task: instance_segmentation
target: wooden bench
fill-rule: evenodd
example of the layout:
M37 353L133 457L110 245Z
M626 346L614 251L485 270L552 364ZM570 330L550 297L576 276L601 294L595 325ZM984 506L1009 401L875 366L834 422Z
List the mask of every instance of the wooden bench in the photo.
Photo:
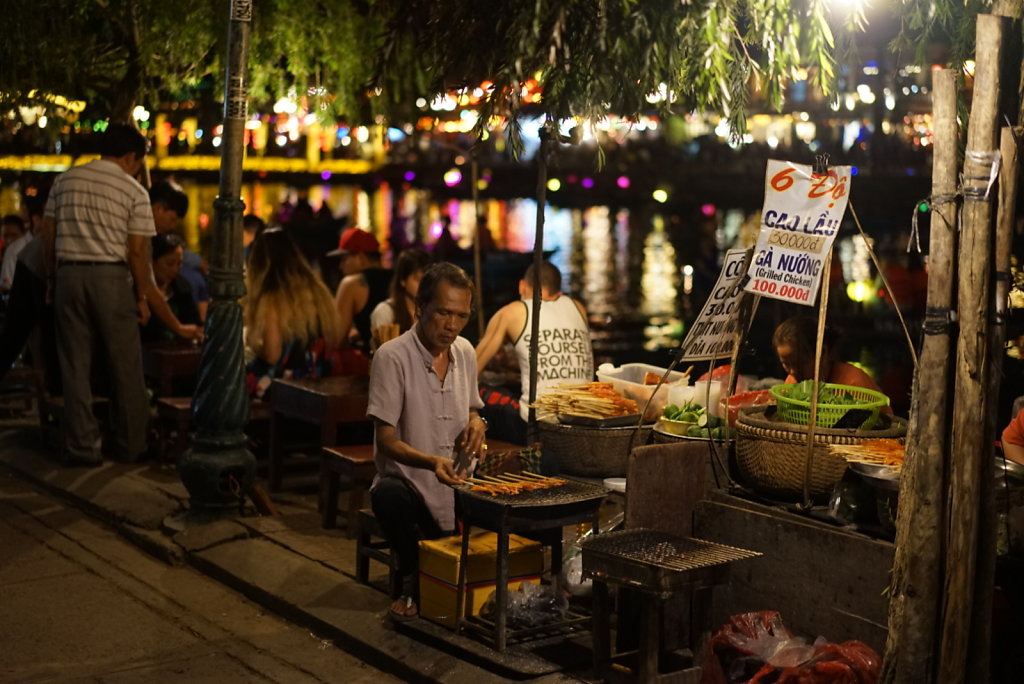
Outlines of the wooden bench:
M319 506L322 518L322 527L326 529L334 528L336 524L341 477L345 477L350 482L348 508L346 516L346 533L349 538L355 538L358 524L357 518L364 505L365 497L376 474L373 444L347 446L323 447L321 453L319 485Z
M390 591L392 596L398 596L398 578L389 549L389 545L371 509L362 509L357 512L356 523L357 533L356 558L356 580L363 584L369 584L369 561L373 559L388 566L388 578Z
M192 414L192 397L163 397L157 399L157 430L159 437L159 459L162 464L167 461L168 446L172 447L172 455L176 460L188 446ZM271 413L270 406L255 398L250 400L249 411L249 423L270 421ZM171 440L171 432L175 433L175 439Z

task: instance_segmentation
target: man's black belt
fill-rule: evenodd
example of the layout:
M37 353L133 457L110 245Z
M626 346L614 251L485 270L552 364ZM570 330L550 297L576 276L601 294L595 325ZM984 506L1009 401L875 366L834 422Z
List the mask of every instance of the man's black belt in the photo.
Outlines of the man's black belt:
M58 261L58 266L127 266L126 262L122 260L114 261L86 260L70 260L62 259Z

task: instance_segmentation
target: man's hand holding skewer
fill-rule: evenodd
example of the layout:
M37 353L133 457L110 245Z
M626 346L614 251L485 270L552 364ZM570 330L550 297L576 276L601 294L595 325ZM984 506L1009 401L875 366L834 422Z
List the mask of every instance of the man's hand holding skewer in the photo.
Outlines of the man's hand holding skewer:
M434 472L439 482L454 487L462 484L465 477L456 472L454 460L440 457L436 457L434 468Z

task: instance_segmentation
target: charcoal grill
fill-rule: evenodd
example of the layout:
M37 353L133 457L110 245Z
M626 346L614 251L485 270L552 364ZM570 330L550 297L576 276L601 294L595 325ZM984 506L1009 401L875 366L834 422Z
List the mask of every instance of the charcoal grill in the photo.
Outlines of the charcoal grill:
M456 489L462 513L463 530L457 604L458 628L474 632L491 640L496 650L504 653L509 638L519 638L542 632L550 632L586 623L589 617L571 613L560 624L510 631L507 626L508 536L513 533L533 539L551 547L552 568L551 573L556 589L560 589L563 527L590 522L597 532L599 507L609 491L602 486L567 478L565 484L550 488L526 491L519 494L490 494L471 491L468 485ZM497 532L495 608L494 619L465 615L464 594L470 530L474 526Z
M471 519L478 525L484 526L483 521L495 524L508 515L531 518L570 515L582 510L596 509L609 490L601 486L577 480L561 478L566 483L554 487L524 491L518 494L499 494L493 495L481 492L473 492L471 486L464 486L458 489L463 515Z
M637 590L641 603L640 648L634 670L636 681L647 682L670 681L700 682L700 667L694 667L664 675L658 674L660 614L665 601L680 591L691 591L690 628L691 651L697 658L710 632L710 589L727 581L730 563L758 557L760 553L693 538L642 528L635 528L593 536L582 544L583 577L593 580L593 641L595 668L598 674L614 672L611 646L608 583Z
M583 571L586 576L599 577L604 581L637 588L646 591L667 596L676 591L703 585L724 583L731 562L758 557L760 553L693 538L683 537L653 530L639 528L598 535L583 543Z

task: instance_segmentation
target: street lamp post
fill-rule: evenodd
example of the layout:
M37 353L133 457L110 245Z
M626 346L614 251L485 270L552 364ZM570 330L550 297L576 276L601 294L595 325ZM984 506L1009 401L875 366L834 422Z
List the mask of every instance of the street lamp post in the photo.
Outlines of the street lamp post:
M256 459L246 447L244 428L248 420L248 397L244 382L243 317L239 299L245 292L242 271L241 231L244 202L240 199L242 163L247 105L247 67L253 0L229 0L228 53L227 58L219 194L214 203L215 214L210 274L212 300L209 309L197 387L192 406L195 437L191 448L183 456L179 465L180 477L190 495L190 514L199 517L220 517L237 513L254 477Z

